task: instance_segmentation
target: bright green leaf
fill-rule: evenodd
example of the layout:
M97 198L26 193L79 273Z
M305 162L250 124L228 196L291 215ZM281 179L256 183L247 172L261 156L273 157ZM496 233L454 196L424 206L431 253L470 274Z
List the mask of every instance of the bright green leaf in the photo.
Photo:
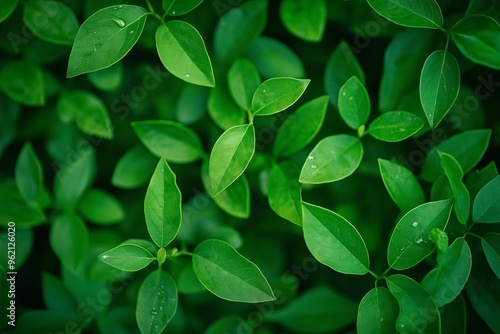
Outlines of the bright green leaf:
M379 116L370 123L367 133L380 140L388 142L394 142L401 141L410 137L419 131L424 125L424 121L420 118L411 113L403 111L389 111Z
M363 84L356 76L351 76L339 90L338 103L338 108L341 116L348 126L355 130L357 130L360 126L365 124L368 119L370 112L370 98Z
M100 189L91 189L83 195L79 204L79 208L82 215L85 219L93 223L106 225L109 224L114 224L122 221L125 217L125 211L121 203L112 195Z
M472 216L474 222L485 223L500 223L500 176L497 177L484 186L478 193L474 199Z
M169 16L178 16L183 15L191 11L200 5L204 0L163 0L162 3L163 8Z
M417 1L407 0L368 0L369 5L381 16L392 22L402 26L417 28L424 28L437 29L443 26L443 16L438 3L434 0L421 0Z
M301 185L298 181L300 171L296 164L289 162L281 162L283 163L273 165L270 171L267 181L268 195L268 199L271 209L281 217L288 220L297 225L302 225L302 208Z
M16 185L21 195L27 202L36 203L43 189L43 180L44 178L42 165L31 144L29 143L25 143L17 159L15 167L15 177Z
M146 183L150 178L154 171L158 159L152 155L141 145L137 145L130 148L118 161L113 172L111 183L118 188L131 189L136 188Z
M445 253L448 251L449 245L449 239L447 233L442 230L438 228L434 228L429 231L428 235L428 239L433 242L436 246L438 252Z
M326 24L327 16L327 6L325 0L320 0L312 2L305 0L285 0L281 2L280 9L280 17L285 27L290 33L306 41L313 42L318 42L322 39Z
M500 233L494 233L490 232L482 236L481 241L482 247L486 256L488 262L490 266L498 278L500 278Z
M253 263L241 255L232 247L227 243L223 241L215 239L210 239L202 242L195 248L193 258L193 268L196 275L205 288L220 298L231 301L235 301L253 303L260 302L271 301L276 299L271 288L259 268Z
M229 89L233 98L240 108L247 110L251 110L251 104L254 93L261 83L260 77L258 72L254 65L248 60L243 58L235 61L228 72L228 83Z
M397 334L395 326L399 311L399 306L397 301L385 287L377 287L372 289L364 296L359 305L356 328L359 334Z
M252 99L252 112L256 115L260 116L273 114L282 111L295 103L304 92L311 80L306 79L284 78L273 78L267 80L260 85L255 92Z
M455 199L454 208L456 214L459 222L464 225L466 225L469 217L470 205L470 198L468 190L462 180L464 173L459 163L452 155L438 151L441 161L441 165L448 179Z
M34 106L41 106L45 105L45 84L42 69L37 65L27 60L22 60L18 61L11 61L3 64L0 73L0 89L10 98L23 105Z
M0 182L0 206L3 210L0 210L0 226L7 227L7 223L11 221L15 216L16 227L28 229L39 225L45 222L46 218L43 211L39 205L35 206L29 204L21 195L18 190L14 180Z
M100 260L109 265L120 270L134 272L142 269L149 265L155 258L152 254L143 244L144 242L151 243L144 240L137 240L141 242L137 242L132 238L115 247L99 255Z
M205 116L210 89L209 88L195 85L184 85L177 101L175 109L176 118L180 123L188 125L196 123Z

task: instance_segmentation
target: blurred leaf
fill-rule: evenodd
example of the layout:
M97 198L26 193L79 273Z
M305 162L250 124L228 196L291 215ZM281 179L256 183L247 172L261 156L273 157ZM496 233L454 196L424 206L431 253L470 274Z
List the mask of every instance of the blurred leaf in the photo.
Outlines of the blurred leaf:
M279 164L273 164L268 177L268 199L271 209L281 217L288 220L297 225L302 225L302 207L301 184L297 181L300 173L298 166L293 163L285 161Z
M125 211L121 203L112 195L100 189L89 189L83 196L79 204L79 209L84 218L92 223L101 224L114 224L122 221L125 217Z
M486 256L488 262L491 268L499 279L500 277L500 233L494 233L490 232L482 236L481 241L482 247Z
M183 15L191 11L201 4L204 0L163 0L162 3L163 8L169 16L178 16Z
M419 131L424 125L424 121L420 118L411 113L403 111L388 111L379 116L370 123L367 132L372 136L377 139L388 142L395 142L404 140L410 137Z
M19 2L19 0L1 0L0 3L0 22L4 21L13 13L17 6Z
M43 271L42 276L42 291L44 303L47 308L52 311L73 311L77 309L77 305L75 301L61 280L57 277Z
M75 330L81 329L84 321L83 317L76 314L74 310L65 312L48 310L31 310L23 313L16 321L16 332L23 333L58 333L66 331L67 328L72 328Z
M451 155L438 151L441 161L441 165L450 184L454 198L454 209L458 219L461 224L466 225L469 217L470 205L470 200L469 193L465 185L462 181L463 175L463 171L457 160Z
M254 93L261 83L260 77L258 72L254 65L249 60L242 58L235 61L228 72L228 84L229 90L234 100L238 105L241 108L245 110L251 110L252 96L253 98Z
M377 287L372 289L364 296L359 305L356 328L359 334L384 334L397 333L395 328L396 322L399 312L399 306L397 301L385 287Z
M19 104L4 95L0 93L0 110L3 110L0 114L0 158L1 158L5 150L13 139L17 126L17 121L19 117L20 111L19 113L20 108Z
M402 26L417 28L424 28L437 29L443 26L443 16L439 4L434 0L422 0L417 2L405 0L368 0L369 5L380 15L390 21Z
M117 187L127 189L132 189L141 186L147 182L153 173L158 160L152 155L141 145L135 145L128 150L119 160L114 169L111 181L112 184Z
M488 183L479 191L474 200L473 207L472 217L474 222L485 223L496 223L500 222L500 176L498 176Z
M16 224L14 231L15 231L15 270L19 270L30 256L33 248L34 240L34 234L31 229L26 229L20 228L19 224ZM12 256L12 247L9 247L9 243L12 241L12 229L7 228L13 226L10 224L6 224L7 230L1 233L0 234L0 249L5 250L0 255L0 269L2 267L8 271L13 271L12 267L9 270L9 257Z
M226 130L234 126L243 125L247 118L247 114L235 101L232 97L228 87L224 80L219 80L215 88L210 89L210 93L207 106L209 115L213 122L221 129Z
M0 89L10 98L23 105L34 106L41 106L45 105L45 84L42 69L37 65L27 60L22 60L18 61L10 61L2 65L0 72Z
M193 85L185 85L182 90L177 101L176 108L176 118L180 123L189 125L194 123L202 119L206 112L208 99L210 90L205 87Z
M26 202L19 192L13 179L12 181L6 181L0 182L0 206L3 210L0 210L0 226L7 227L7 223L15 217L16 227L27 229L40 225L46 221L45 215L42 209L38 206L33 206Z
M155 246L148 241L139 239L130 239L117 246L99 255L99 259L105 263L115 268L125 271L137 271L142 269L149 265L155 259L150 250Z
M306 41L313 42L318 42L322 39L326 24L327 16L327 7L324 0L320 0L312 2L305 0L283 0L280 5L280 17L286 29L294 35Z
M39 159L30 143L28 142L23 146L16 162L15 171L15 181L20 194L28 203L36 203L43 189L43 168Z
M123 62L118 62L113 65L107 68L94 72L88 73L88 78L91 83L97 88L103 91L107 92L111 92L116 90L122 85L124 74ZM111 105L112 109L113 111L113 105Z
M338 107L340 114L342 118L350 128L357 130L362 125L366 123L370 114L370 98L366 89L361 81L356 76L352 76L339 90Z

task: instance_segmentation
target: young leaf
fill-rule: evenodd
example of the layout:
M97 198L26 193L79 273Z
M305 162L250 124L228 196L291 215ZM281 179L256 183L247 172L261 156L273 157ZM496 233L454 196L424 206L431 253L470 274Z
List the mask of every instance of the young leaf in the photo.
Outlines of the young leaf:
M428 235L428 239L433 242L436 246L438 252L444 253L448 251L449 245L449 239L447 233L442 230L438 228L434 228L429 231Z
M320 262L341 273L357 275L365 275L369 270L369 254L363 239L354 226L341 216L329 210L313 205L307 203L303 203L303 226L305 242L307 246L315 258Z
M470 200L469 193L465 185L462 181L463 175L463 171L457 160L451 155L438 151L441 161L441 165L449 181L455 201L454 208L458 221L465 226L469 217L470 205Z
M411 1L407 0L368 0L368 4L381 16L392 22L402 26L417 28L422 28L439 29L443 24L443 16L438 3L434 0Z
M27 142L22 148L15 165L15 180L17 188L22 197L29 203L36 203L43 189L43 167L31 144Z
M378 159L380 173L384 184L389 194L400 210L400 211L405 213L425 202L425 196L421 186L413 173L401 165L382 159Z
M428 291L437 307L441 307L453 301L460 293L465 286L469 277L472 265L472 257L470 249L465 239L461 237L455 240L445 253L438 254L438 266L427 274L423 279L421 283L422 287Z
M444 230L448 222L452 206L452 200L440 200L442 201L431 202L423 204L413 209L404 215L399 221L395 227L390 237L387 257L389 266L396 270L404 270L413 267L433 252L435 248L435 244L428 241L428 234L430 230L437 227Z
M500 25L493 17L485 15L474 14L465 17L456 24L451 30L451 35L453 40L459 49L467 58L476 63L496 69L500 69L500 60L498 56L500 52L500 40L497 38L500 33Z
M42 294L44 303L47 309L55 311L70 311L75 310L78 306L68 290L64 285L62 281L57 277L43 271L42 276Z
M74 42L69 59L66 77L69 78L82 74L97 71L109 67L117 62L125 56L132 48L138 40L141 35L146 22L147 11L142 7L131 5L120 5L103 8L99 10L85 20L79 29Z
M235 301L253 303L271 301L276 299L271 288L259 268L253 263L238 253L234 248L224 241L214 239L210 239L202 242L195 248L193 258L193 268L196 275L205 288L220 298L231 301Z
M400 312L396 322L396 329L401 333L439 333L440 323L440 315L438 310L430 295L419 284L409 277L402 275L392 275L387 278L387 284L389 289L392 294L398 301L400 308Z
M26 60L21 60L19 61L11 61L2 65L2 69L0 71L0 89L11 99L23 105L34 106L41 106L45 105L45 84L42 69L37 65Z
M116 187L127 189L131 189L136 188L146 183L150 178L154 171L157 162L157 158L150 154L143 146L139 144L132 147L121 157L116 165L110 182Z
M488 262L491 268L498 278L500 278L500 234L491 232L482 236L481 241L482 247L486 256Z
M315 184L332 182L340 180L349 176L356 170L360 163L363 155L363 147L359 139L350 135L340 134L342 135L335 135L324 138L316 145L307 158L302 168L299 181L302 183Z
M348 126L355 130L357 130L360 126L365 124L368 119L370 112L370 99L365 87L361 81L356 76L352 76L339 90L338 104L338 108L341 116Z
M169 16L178 16L186 14L193 10L201 4L204 0L180 0L182 1L174 0L163 0L162 3L163 8Z
M355 321L357 304L350 299L325 286L317 286L307 291L289 304L271 314L270 320L278 323L294 332L309 333L334 333L344 329Z
M467 175L465 182L466 185L470 194L470 199L475 199L480 190L489 182L499 175L495 163L492 161L485 167L480 170L473 171Z
M261 34L266 24L267 18L267 1L251 1L243 4L230 10L220 18L214 32L214 48L216 57L223 62L229 63L241 54L245 52L254 39ZM238 34L233 33L238 30Z
M500 176L497 177L484 186L478 193L474 199L472 217L474 222L485 223L496 223L500 222Z
M274 164L271 169L267 180L268 184L268 199L271 209L281 217L288 220L297 225L302 225L302 208L301 185L298 181L299 174L300 172L297 166L291 162L285 162L278 164Z
M60 97L57 104L57 111L60 118L64 123L75 121L79 129L83 132L91 135L108 139L113 139L114 135L113 126L109 117L107 108L103 101L90 92L82 90L76 90L63 93Z
M150 273L141 284L137 298L136 317L137 325L142 333L162 333L176 312L178 300L178 292L174 281L170 275L160 269Z
M201 141L196 133L189 128L177 122L165 120L153 120L147 121L132 122L131 124L134 130L141 141L148 149L151 153L168 161L181 164L186 163L190 163L197 160L202 156L203 150Z
M0 12L0 22L4 21L13 13L17 6L19 2L19 0L3 0L1 1Z
M208 113L213 122L221 129L226 130L234 126L243 125L247 119L247 114L235 101L232 97L225 80L219 80L217 86L209 90L210 91L207 108L208 109Z
M232 127L225 131L219 138L215 144L210 155L209 166L209 171L210 183L207 191L212 197L216 196L233 183L245 170L254 154L255 148L255 130L253 124Z
M40 39L50 43L71 46L79 28L79 22L74 12L66 5L60 2L49 0L31 0L24 6L23 15L23 20L27 27ZM41 16L45 18L43 21L40 20Z
M234 100L238 105L241 108L245 110L251 110L252 96L261 83L260 77L258 72L254 65L249 60L242 58L235 61L228 72L228 83L229 89Z
M50 243L54 252L66 268L73 272L77 272L82 266L89 244L89 233L86 225L77 215L70 213L66 213L66 214L58 216L54 221L50 231Z
M447 153L453 156L460 164L463 170L464 174L472 170L482 158L488 147L491 134L491 129L482 129L480 130L471 130L460 133L453 136L433 147L428 153L421 170L421 175L422 179L428 182L433 182L444 173L440 165L439 151Z
M156 32L156 44L159 57L166 69L175 76L189 83L203 86L212 87L216 86L211 62L202 37L196 29L188 23L180 20L173 20L159 26Z
M338 108L338 100L340 88L347 80L353 76L355 76L359 79L361 83L365 84L365 76L363 70L360 65L349 46L343 39L338 46L334 50L328 60L325 71L324 78L324 85L331 102L335 108Z
M319 42L323 37L327 19L327 6L325 0L320 0L312 2L305 0L285 0L281 2L280 9L280 17L286 29L292 34L308 42Z
M419 131L424 125L424 121L420 118L411 113L403 111L389 111L379 116L370 123L367 133L377 139L388 142L396 142L401 141L410 137Z
M287 108L296 102L304 92L311 80L305 79L283 78L271 78L262 83L256 90L252 99L252 112L256 115L260 116L273 114L281 111Z
M397 334L395 326L399 312L399 306L397 301L385 287L377 287L372 289L364 296L359 305L356 328L359 334Z
M132 272L140 270L149 265L155 258L149 250L155 246L148 241L144 240L130 239L111 249L99 255L100 260L109 265L120 270Z
M125 218L125 211L121 203L112 195L100 189L91 189L84 194L79 204L79 208L82 215L85 219L91 222L104 225L117 223L121 221Z
M308 144L309 144L319 131L323 123L327 109L328 103L328 96L321 96L306 103L301 106L283 122L278 131L273 146L273 152L274 156L287 156L295 153L303 149Z
M123 62L118 62L113 65L107 68L94 72L88 73L87 77L94 87L104 92L114 92L120 88L124 80L124 67ZM120 119L125 118L121 114ZM113 105L110 106L113 108Z
M430 127L434 130L448 112L453 105L458 96L460 85L460 69L457 61L451 53L443 50L437 50L430 55L425 62L422 71L420 79L420 100Z
M165 247L175 238L180 228L182 212L181 207L181 193L176 183L176 177L165 160L161 159L158 163L147 190L144 205L144 210L147 228L152 240L160 247Z

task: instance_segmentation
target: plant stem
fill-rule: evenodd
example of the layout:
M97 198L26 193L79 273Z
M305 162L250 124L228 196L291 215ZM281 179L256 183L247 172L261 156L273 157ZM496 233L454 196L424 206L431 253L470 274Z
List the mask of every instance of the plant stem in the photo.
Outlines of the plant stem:
M164 18L162 17L157 13L156 12L151 4L150 0L145 0L149 11L148 14L151 15L156 18L163 24L164 22Z

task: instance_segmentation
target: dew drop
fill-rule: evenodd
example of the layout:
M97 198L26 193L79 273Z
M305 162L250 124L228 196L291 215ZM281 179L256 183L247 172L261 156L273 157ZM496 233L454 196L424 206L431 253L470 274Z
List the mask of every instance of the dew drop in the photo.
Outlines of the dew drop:
M131 34L135 33L134 32L134 30L132 30L128 33Z
M350 96L349 99L349 101L352 101L353 100L353 96Z
M110 256L106 255L103 255L102 254L101 259L106 259Z
M189 78L191 75L188 73L185 74L186 78Z
M119 8L117 7L115 7L114 6L113 11L115 11Z
M384 321L384 318L381 317L380 320L380 322Z
M416 242L417 244L421 244L423 241L423 239L421 238L417 239Z
M124 7L121 5L118 6L119 10L120 9Z
M312 168L310 169L315 169L318 167L314 164L313 163L310 167Z
M402 129L401 127L400 132L405 132L407 130L403 128Z
M121 27L125 27L126 25L125 21L123 19L119 18L115 19L112 20L117 24L117 25Z
M159 308L160 311L163 311L163 307L161 305Z
M314 158L314 157L310 155L309 157L308 155L308 160L313 160Z
M177 13L174 11L172 11L171 14L174 15Z
M264 93L266 93L266 90L264 89L261 91Z
M412 225L412 227L417 227L419 223L417 222L413 222Z
M158 314L158 313L154 308L151 312L152 315L154 316Z
M346 96L346 92L345 91L341 94L344 96Z

